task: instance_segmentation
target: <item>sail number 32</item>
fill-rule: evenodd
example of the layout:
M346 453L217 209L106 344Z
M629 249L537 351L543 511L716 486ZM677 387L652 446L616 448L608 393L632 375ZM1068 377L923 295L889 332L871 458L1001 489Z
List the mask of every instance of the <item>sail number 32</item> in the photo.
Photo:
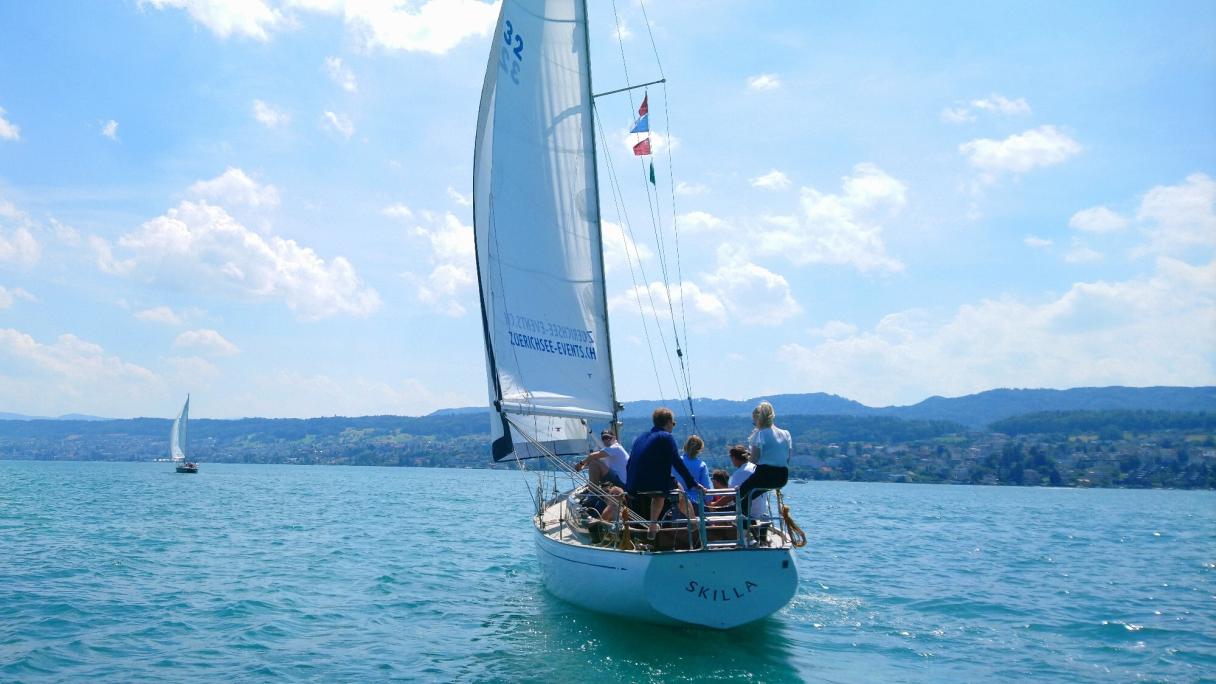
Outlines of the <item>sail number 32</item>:
M499 65L501 70L509 75L513 83L518 85L523 55L524 41L521 35L515 32L511 21L507 20L504 24L503 38L505 44L501 47Z

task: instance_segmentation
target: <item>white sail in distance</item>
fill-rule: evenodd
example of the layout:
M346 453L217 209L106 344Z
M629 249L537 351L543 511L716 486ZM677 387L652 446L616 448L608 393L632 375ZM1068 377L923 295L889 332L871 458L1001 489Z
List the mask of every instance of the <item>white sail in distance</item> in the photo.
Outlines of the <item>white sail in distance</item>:
M185 461L185 453L184 451L188 426L189 412L189 396L179 414L172 424L170 438L170 457L173 462Z
M528 441L517 434L503 440L511 422L540 442L581 442L558 447L560 454L584 450L589 426L607 426L615 417L615 397L610 356L594 146L590 74L585 6L580 0L504 0L483 86L475 147L474 172L474 228L491 400L498 414L494 422L494 457L500 458Z

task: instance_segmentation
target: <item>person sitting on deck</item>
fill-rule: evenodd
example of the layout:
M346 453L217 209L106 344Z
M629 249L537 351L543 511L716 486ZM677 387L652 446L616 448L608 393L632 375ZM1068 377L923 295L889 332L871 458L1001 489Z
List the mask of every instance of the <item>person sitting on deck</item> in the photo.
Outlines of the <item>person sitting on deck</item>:
M604 430L601 434L603 448L590 454L575 465L576 471L587 468L589 481L594 484L605 482L621 488L625 487L626 469L630 454L621 446L614 433L609 430Z
M755 464L750 462L750 453L747 447L741 444L737 444L729 449L729 456L732 464L735 468L728 481L728 486L737 490L755 471ZM745 513L754 519L764 517L768 515L767 499L761 497L753 498L750 509Z
M720 494L707 497L706 506L707 510L716 511L721 511L734 508L735 494ZM729 479L729 474L726 470L720 469L715 469L711 475L712 489L725 489L730 488Z
M652 419L653 427L650 431L639 436L632 445L631 456L627 465L626 492L635 497L644 493L649 500L649 515L647 519L651 521L647 534L648 539L654 539L658 531L657 521L661 515L667 492L670 487L672 468L676 471L684 481L688 491L695 489L704 491L705 487L697 482L680 457L677 444L671 432L677 424L672 411L664 406L653 411Z
M793 453L792 440L789 432L774 425L775 412L769 401L762 401L753 411L753 422L756 428L749 438L749 446L755 468L754 472L739 486L739 498L745 502L751 501L756 497L761 497L765 492L783 487L788 481L788 467Z
M708 466L698 455L704 448L704 442L698 435L692 435L686 440L682 460L687 469L692 473L697 483L708 489L711 485ZM698 506L704 498L701 491L697 489L685 490L686 499L681 500L681 510L687 518L696 518L698 514ZM672 472L673 479L677 473L673 467Z

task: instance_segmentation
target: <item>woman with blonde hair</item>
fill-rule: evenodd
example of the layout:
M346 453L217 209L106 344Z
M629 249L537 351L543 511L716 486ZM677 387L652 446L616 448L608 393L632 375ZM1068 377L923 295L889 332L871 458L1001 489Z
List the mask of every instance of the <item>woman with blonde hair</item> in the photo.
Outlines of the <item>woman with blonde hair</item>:
M700 452L704 449L704 441L697 435L691 435L685 442L682 460L683 464L694 477L695 483L707 489L711 487L710 474L708 466L699 456ZM690 518L696 515L697 506L703 499L702 489L690 487L685 490L689 505L681 507L683 513ZM672 477L676 476L676 470L672 468Z
M783 487L788 481L788 468L792 453L792 440L789 432L774 425L775 411L769 401L762 401L753 411L753 422L755 429L749 439L749 447L756 470L739 487L739 497L741 501L748 502L765 491Z

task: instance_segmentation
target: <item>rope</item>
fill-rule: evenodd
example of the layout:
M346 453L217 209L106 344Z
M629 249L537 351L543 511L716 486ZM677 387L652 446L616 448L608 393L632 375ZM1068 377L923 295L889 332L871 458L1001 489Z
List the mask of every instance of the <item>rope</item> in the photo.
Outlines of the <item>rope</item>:
M807 537L805 533L797 524L791 516L789 506L784 503L782 492L779 488L776 492L778 507L788 533L791 544L796 548L803 548L807 543Z
M560 469L570 475L573 480L582 482L592 493L605 497L612 497L612 494L597 484L592 482L584 475L562 459L546 446L518 426L509 416L506 421L516 428L517 432L521 435L535 448L558 465ZM630 522L648 522L625 505L623 508L632 516Z

